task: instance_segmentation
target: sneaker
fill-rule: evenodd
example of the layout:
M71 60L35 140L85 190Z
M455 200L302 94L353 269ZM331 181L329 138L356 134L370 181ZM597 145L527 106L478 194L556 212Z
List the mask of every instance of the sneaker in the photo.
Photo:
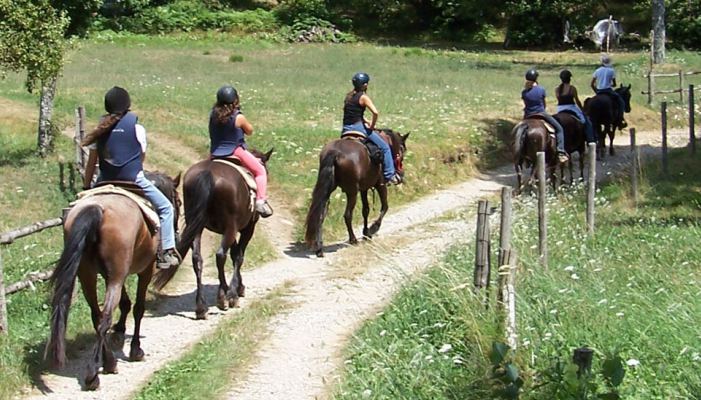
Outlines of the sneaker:
M259 213L262 218L266 218L271 216L273 214L273 210L266 200L257 200L255 206L256 211Z
M177 251L173 248L162 251L158 256L157 261L157 269L168 269L171 267L177 267L181 262L181 258Z
M558 159L559 163L563 164L569 161L569 158L567 154L565 153L558 153Z
M399 174L395 174L395 175L388 179L387 179L386 183L388 186L391 185L398 185L402 183L402 179L400 175Z

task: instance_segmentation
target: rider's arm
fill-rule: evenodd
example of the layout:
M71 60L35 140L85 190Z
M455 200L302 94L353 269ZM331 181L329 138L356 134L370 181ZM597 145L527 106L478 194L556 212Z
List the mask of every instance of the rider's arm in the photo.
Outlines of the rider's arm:
M572 92L575 102L580 109L583 109L583 107L578 95L576 87L572 86L571 87Z
M596 84L596 77L593 77L590 86L595 93L597 89Z
M241 128L247 136L248 135L252 135L253 133L253 128L249 121L248 121L244 115L240 114L236 117L235 126Z
M138 142L139 142L142 151L141 158L142 163L143 163L145 159L147 146L146 133L145 128L141 125L136 123L135 128L136 136Z
M85 190L89 189L92 182L93 177L98 157L97 149L90 149L88 158L87 162L85 166L85 171L83 181L83 189Z
M359 100L360 105L364 106L368 108L372 114L372 119L368 127L370 130L374 129L378 118L379 113L377 109L372 101L368 96L364 94Z

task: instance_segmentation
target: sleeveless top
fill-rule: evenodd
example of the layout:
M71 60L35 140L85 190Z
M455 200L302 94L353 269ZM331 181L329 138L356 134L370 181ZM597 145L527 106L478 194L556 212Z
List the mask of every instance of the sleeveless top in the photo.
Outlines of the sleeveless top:
M244 137L244 131L239 127L235 126L236 117L241 113L237 110L228 119L226 123L222 124L217 121L214 111L210 113L209 125L210 145L210 152L212 156L219 157L231 156L236 148L241 147L246 148Z
M522 98L525 104L524 111L524 116L528 116L534 114L545 112L545 108L543 102L544 97L545 99L545 93L544 89L540 86L534 86L530 89L524 89L522 92Z
M571 85L568 85L569 90L568 91L563 93L561 90L565 86L561 84L557 89L556 91L558 103L558 105L562 105L575 104L574 96L574 92Z
M366 106L361 106L359 102L360 99L365 93L361 91L353 95L350 100L346 101L344 104L343 125L351 125L356 123L362 121Z
M139 118L133 113L128 111L120 120L109 133L100 137L97 142L97 149L99 160L100 180L117 180L134 182L138 173L143 170L142 159L142 148L136 136L136 124Z

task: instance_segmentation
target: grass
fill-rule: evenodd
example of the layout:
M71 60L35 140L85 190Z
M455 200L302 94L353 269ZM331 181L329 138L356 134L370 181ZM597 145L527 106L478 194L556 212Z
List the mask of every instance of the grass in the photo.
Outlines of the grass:
M514 359L526 381L521 399L568 399L576 397L562 394L563 383L554 377L561 366L569 363L574 348L586 345L595 350L594 371L599 371L605 358L619 356L629 365L619 391L623 399L697 399L701 390L701 381L697 372L701 358L698 327L701 305L698 276L701 259L698 244L701 233L701 175L693 173L701 166L699 157L689 157L686 150L678 150L670 158L670 176L662 176L657 161L646 164L640 204L637 211L632 207L627 183L618 181L603 187L597 196L597 229L594 239L587 237L584 219L584 194L579 188L549 200L549 218L550 268L546 271L539 265L537 249L536 199L523 198L515 203L513 236L520 264L517 286L519 347ZM378 399L476 399L493 398L488 352L492 341L503 341L495 313L483 309L467 288L456 290L462 283L471 282L473 253L468 245L450 251L443 264L432 269L427 276L403 291L383 313L360 330L347 350L346 375L333 396L339 399L367 398ZM599 379L597 389L603 389Z
M218 326L215 332L198 343L178 360L169 364L155 374L147 386L143 387L133 398L140 400L221 398L232 384L246 376L241 373L252 359L259 344L268 336L266 327L272 319L293 306L285 298L293 288L292 282L287 282L262 298L252 303L232 318L228 318Z

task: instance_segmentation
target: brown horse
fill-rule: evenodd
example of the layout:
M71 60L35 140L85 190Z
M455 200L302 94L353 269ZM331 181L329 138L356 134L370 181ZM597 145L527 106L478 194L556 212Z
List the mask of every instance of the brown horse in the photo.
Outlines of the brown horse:
M584 180L584 154L586 138L585 137L585 129L584 125L573 113L564 111L554 115L563 128L564 132L564 148L570 158L568 162L570 180L570 184L574 183L573 176L573 169L572 154L577 152L579 157L580 179ZM564 170L565 166L563 163L560 167L560 179L564 182Z
M96 390L99 386L98 370L101 365L104 373L117 373L117 362L106 341L106 334L112 322L112 312L119 303L120 317L112 331L123 336L125 329L125 322L132 305L124 285L129 274L138 274L138 285L136 303L134 307L134 332L131 343L130 360L139 361L143 359L144 353L140 346L140 324L144 313L146 289L151 279L160 239L158 234L152 233L136 203L120 194L104 194L79 201L68 213L64 221L64 248L52 277L54 291L52 300L51 335L46 347L46 355L54 365L60 367L65 364L65 331L76 275L80 281L84 295L90 307L93 325L97 335L97 341L85 375L85 390ZM146 174L174 205L176 222L179 202L177 192L180 176L172 179L162 174ZM97 273L105 278L105 296L102 309L98 306Z
M388 209L387 191L381 165L371 161L370 154L366 146L361 141L343 138L335 140L325 145L320 154L320 163L317 181L313 191L311 204L306 220L306 228L305 241L319 257L323 257L322 225L328 210L328 205L331 193L339 186L346 195L347 201L344 218L348 233L350 244L357 244L357 240L352 228L352 214L357 201L358 191L361 195L363 222L363 236L372 237L379 229L383 218ZM395 158L395 166L402 177L404 173L402 164L406 148L406 143L409 133L402 135L389 129L379 130L389 138L388 142ZM376 189L381 201L381 209L378 217L369 228L368 226L369 205L367 193L372 188Z
M533 181L538 152L545 152L546 174L550 179L554 190L557 184L555 174L555 169L557 165L557 153L556 144L554 136L549 134L543 120L538 118L526 118L520 122L513 128L512 133L513 142L512 146L513 160L515 169L517 176L517 191L519 194L525 185L530 186ZM522 165L526 161L526 168L531 167L531 172L528 180L524 186L522 182Z
M259 215L254 209L253 200L250 195L249 189L243 177L230 166L209 159L198 162L189 168L183 177L183 187L185 226L178 247L179 253L184 257L189 249L192 248L192 262L197 282L196 305L196 319L206 319L207 308L204 301L202 289L202 278L203 260L201 254L201 236L204 228L222 235L221 242L216 254L219 283L217 306L223 310L237 305L240 297L245 297L245 287L242 282L240 270L243 263L245 250L253 234ZM174 277L177 268L157 271L153 286L159 291ZM224 267L226 262L228 251L234 266L234 271L231 284L227 285ZM256 150L250 151L265 164L273 153L272 149L264 154Z

